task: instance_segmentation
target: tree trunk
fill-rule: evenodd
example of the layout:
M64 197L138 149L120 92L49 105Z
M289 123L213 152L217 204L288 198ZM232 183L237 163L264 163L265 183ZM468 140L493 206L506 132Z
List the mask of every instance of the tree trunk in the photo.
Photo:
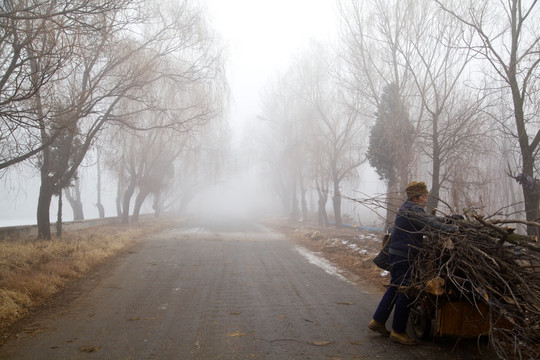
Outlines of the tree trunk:
M97 203L96 205L98 209L99 217L99 218L103 218L105 217L105 213L103 205L101 203Z
M122 211L122 223L127 224L129 223L129 213L131 197L133 196L136 187L134 182L132 182L125 191L124 193Z
M292 181L291 190L292 191L291 195L291 209L290 220L296 222L298 221L299 217L299 210L297 194L296 187L296 177L294 177Z
M394 181L388 182L387 187L386 212L386 220L384 228L387 232L394 223L397 211L402 202L402 198L400 196L401 191L399 191L398 187L399 185Z
M138 222L140 213L140 210L146 198L150 192L148 189L141 189L138 194L136 198L132 217L132 222L134 223Z
M54 185L49 177L50 155L50 149L47 147L42 150L42 164L40 168L41 183L38 201L37 215L38 239L51 239L50 222L50 207L51 201L54 191ZM40 129L41 143L44 144L48 143L49 139L43 119L45 118L40 94L38 91L35 96L36 112L40 121ZM37 57L32 56L31 66L34 76L38 74L38 67L36 62ZM34 54L30 43L28 49L29 53Z
M432 178L432 186L428 200L426 208L426 212L431 213L431 211L437 208L439 203L440 195L440 169L441 165L440 154L440 148L438 136L438 117L434 115L433 122L433 132L432 136L433 146Z
M154 195L153 209L154 209L156 218L160 216L162 211L163 206L162 197L161 191L157 191Z
M298 200L296 191L293 191L292 194L291 205L292 209L290 217L290 220L296 222L299 220L299 211Z
M536 188L532 190L530 190L523 185L523 192L525 201L525 205L526 217L527 221L538 222L540 217L539 210L540 197L538 193L540 189ZM531 236L536 236L538 240L540 237L540 228L532 225L527 225L527 234Z
M529 144L529 137L527 133L524 111L524 101L518 84L517 71L517 56L512 48L510 66L507 72L508 76L508 82L511 88L514 108L514 115L520 149L522 157L523 174L529 176L533 181L532 189L529 189L523 181L522 188L525 203L526 221L537 221L540 216L539 205L540 195L536 189L534 178L535 156L537 145ZM540 236L540 228L529 225L527 227L527 234L531 236ZM517 39L513 39L513 42L517 42Z
M533 169L534 165L534 156L528 152L524 152L523 161L523 173L531 178L533 183L532 187L527 185L526 181L521 182L525 205L526 219L528 221L535 222L539 220L540 216L539 206L540 202L540 189L534 178L534 173ZM530 236L535 236L540 239L540 227L529 225L527 227L527 234Z
M69 202L73 212L73 220L83 220L84 218L83 207L82 201L80 199L80 194L79 185L78 181L76 181L74 187L75 185L75 197L71 194L70 190L67 189L66 188L64 192L68 201Z
M333 205L335 224L336 228L341 228L342 226L341 209L341 196L339 188L339 180L335 179L334 180L334 186Z
M104 208L101 202L101 180L100 159L100 154L98 150L97 159L97 201L96 205L98 209L99 217L100 218L104 218L105 216Z
M40 188L38 203L37 215L38 235L38 239L44 239L51 240L50 221L50 207L51 201L53 194L52 187L49 180L42 177L42 182Z
M303 222L304 222L308 221L309 213L307 204L306 195L307 189L304 188L304 186L301 186L301 206L302 216Z
M122 207L123 200L122 191L120 187L121 186L118 186L117 191L117 195L115 203L116 203L117 216L120 217L122 217L123 212Z
M61 237L62 235L62 211L63 207L62 198L62 194L60 191L60 195L58 197L58 209L57 213L56 232L57 230L56 235L57 237Z
M328 226L328 218L326 210L326 205L328 198L328 196L321 191L318 192L319 197L318 202L318 224Z
M121 218L123 213L122 204L123 203L124 183L122 173L120 173L117 183L117 194L115 203L116 203L117 216Z
M437 174L434 173L432 177L432 187L429 195L428 202L426 208L426 212L431 213L431 211L437 208L438 206L439 201L440 197L440 188L439 175L437 170Z
M83 205L81 201L79 200L74 199L70 200L68 199L73 211L73 220L84 220Z

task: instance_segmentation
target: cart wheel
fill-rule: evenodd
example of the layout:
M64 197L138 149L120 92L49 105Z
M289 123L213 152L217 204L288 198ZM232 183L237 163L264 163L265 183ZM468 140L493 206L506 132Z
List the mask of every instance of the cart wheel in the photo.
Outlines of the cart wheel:
M410 317L411 323L415 334L417 338L425 340L430 337L431 331L431 319L426 312L420 305L419 305L412 309L411 308Z

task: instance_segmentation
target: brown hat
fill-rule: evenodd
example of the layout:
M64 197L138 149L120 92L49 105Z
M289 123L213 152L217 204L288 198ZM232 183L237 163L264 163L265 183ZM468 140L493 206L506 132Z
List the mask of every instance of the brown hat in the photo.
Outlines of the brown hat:
M408 199L411 199L416 196L421 195L427 195L429 192L425 183L423 182L412 182L407 185L407 186L405 190Z

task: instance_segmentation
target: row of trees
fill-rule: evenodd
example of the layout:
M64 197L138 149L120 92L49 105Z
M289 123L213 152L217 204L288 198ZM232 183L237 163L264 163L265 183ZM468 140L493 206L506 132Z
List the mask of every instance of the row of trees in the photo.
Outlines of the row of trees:
M359 166L370 163L388 187L386 223L390 222L404 187L412 179L426 179L432 187L431 208L441 207L438 198L445 198L453 209L480 207L491 213L511 204L506 212L523 211L530 222L539 218L540 187L537 181L536 161L540 137L538 118L539 11L536 0L521 1L381 0L362 1L342 0L337 3L342 26L338 44L313 43L263 94L264 108L259 121L268 130L261 133L268 176L293 219L307 218L310 192L317 198L320 222L328 222L326 208L330 195L337 227L342 223L341 204L344 188L360 182ZM137 0L67 1L16 0L0 4L0 172L16 169L22 164L31 164L40 171L41 183L38 207L39 237L50 238L49 211L53 197L65 191L77 217L83 217L81 196L77 186L79 168L87 162L98 162L98 175L105 169L117 179L117 213L126 221L138 218L143 203L152 196L155 212L186 205L197 189L216 178L229 142L220 120L227 97L221 44L208 26L204 11L188 0L158 2ZM516 180L521 184L522 197L515 194ZM97 207L104 215L98 189ZM514 203L524 201L524 209Z
M529 221L540 219L539 206L540 189L536 184L537 171L536 162L540 135L538 123L538 89L540 53L540 12L536 1L511 1L375 0L363 1L341 0L338 6L342 27L337 46L315 44L298 57L298 61L271 86L264 98L266 106L264 116L279 135L267 138L272 150L267 162L280 193L289 202L293 218L297 217L296 205L298 194L304 204L305 188L317 188L320 220L324 221L328 192L334 195L333 208L337 226L341 225L340 186L357 178L360 164L368 160L388 187L386 219L389 223L406 184L412 179L425 179L431 186L430 208L442 207L439 198L448 198L448 204L455 209L478 208L490 213L521 210ZM520 182L524 209L510 202L516 200L514 179ZM530 226L529 233L536 231Z
M161 2L134 0L82 0L66 1L17 0L1 2L0 13L0 170L7 171L22 163L31 163L39 169L41 180L37 216L39 238L50 238L50 210L52 197L73 186L78 176L78 170L93 149L98 149L100 161L114 171L118 180L119 200L118 211L127 222L132 198L137 188L133 217L137 218L142 204L149 194L154 194L157 210L165 204L162 195L171 185L185 158L199 152L204 136L200 130L210 125L221 117L227 91L223 70L223 51L219 40L210 30L203 10L187 0ZM79 203L78 192L71 190L68 197L73 205ZM103 208L98 197L98 208Z

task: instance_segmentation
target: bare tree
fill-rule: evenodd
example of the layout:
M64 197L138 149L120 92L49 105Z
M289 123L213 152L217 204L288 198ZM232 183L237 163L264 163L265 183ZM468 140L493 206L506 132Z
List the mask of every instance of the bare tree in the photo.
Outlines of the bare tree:
M49 176L51 164L47 149L43 151L43 160L41 168L42 183L38 205L38 237L49 238L49 214L50 199L57 189L73 177L82 160L105 125L115 123L137 130L146 130L158 127L165 127L181 131L185 129L186 119L170 116L176 112L183 111L190 112L199 105L194 103L165 104L147 87L164 79L171 81L179 88L192 81L208 82L216 73L216 67L219 63L220 53L212 50L213 42L201 25L202 13L197 9L192 9L186 0L165 14L157 13L149 19L145 11L139 12L128 11L111 13L107 16L97 17L94 25L100 29L100 37L80 36L77 41L77 58L63 69L64 77L54 83L55 95L48 98L69 106L61 108L71 124L75 124L82 144L77 155L72 161L72 166L64 169L62 176L56 179ZM157 125L145 124L144 128L130 121L136 117L120 106L126 98L141 104L135 111L140 112L162 109L164 121ZM48 117L42 116L42 134L43 144L50 136ZM182 71L178 72L178 67L164 66L164 61L170 58L183 64ZM42 97L36 97L36 109L44 114L45 103L41 102ZM143 29L136 34L132 21L138 21ZM144 17L129 18L140 15Z
M509 0L504 2L478 1L471 3L465 8L461 2L436 0L440 7L475 32L476 37L466 45L480 58L485 60L494 72L486 74L488 80L496 84L501 82L505 84L512 97L514 127L511 134L519 146L519 153L521 157L521 177L531 180L522 182L522 188L525 204L526 220L535 221L540 218L540 193L535 186L529 186L530 182L534 181L537 171L535 167L537 153L540 140L540 132L538 128L538 117L535 104L537 100L536 88L533 82L537 80L540 61L539 51L540 33L538 26L538 1ZM538 228L528 225L528 234L539 236Z
M392 1L372 0L360 2L348 0L340 0L340 9L342 24L342 46L339 53L345 65L341 72L340 81L342 87L355 96L361 96L368 105L361 108L363 117L375 119L382 107L383 94L388 93L388 89L392 89L393 97L403 103L402 107L409 112L412 88L410 76L406 64L412 50L407 38L416 0ZM403 127L397 124L393 128L393 121L404 117L394 117L388 120L389 126L378 140L384 143L392 143L396 151L394 155L399 155L400 159L394 159L391 173L396 174L387 183L386 224L392 223L395 210L401 201L402 191L405 187L413 170L414 160L410 155L415 145L416 134L412 136L407 132L395 131ZM413 124L417 123L418 115L409 113ZM380 129L383 122L375 122ZM379 130L375 126L371 132Z
M50 83L59 73L62 68L70 61L78 34L85 32L90 36L99 32L98 28L93 26L93 18L127 5L127 0L108 0L97 2L86 0L62 1L36 1L16 0L1 2L0 7L0 170L38 155L43 149L51 145L61 131L62 124L51 126L48 138L44 140L40 135L43 118L48 116L49 107L35 112L36 97L44 96L42 88Z
M127 186L122 195L122 223L129 223L130 207L132 197L138 189L133 210L132 222L137 222L140 214L141 208L148 195L153 194L157 196L171 184L171 179L174 175L174 162L186 148L189 134L170 130L166 128L157 128L143 132L133 131L124 128L114 134L116 138L120 137L121 141L114 152L114 158L123 166L119 168L124 174L121 178L127 179ZM149 117L150 121L155 120L153 124L158 124L159 120L153 118L159 115L155 114L146 114L145 117Z
M138 182L139 190L134 205L132 221L137 222L139 217L142 205L148 195L152 193L159 194L168 184L174 173L173 162L178 155L182 152L182 146L173 142L168 143L164 133L158 130L152 132L156 134L149 134L145 137L152 142L149 146L141 149L150 156L146 157L140 157L146 160L143 166L143 171ZM129 206L124 207L123 221L126 223ZM126 196L125 200L129 199Z
M72 60L47 87L42 87L33 99L36 113L39 120L42 145L48 143L58 127L69 134L69 141L79 141L76 153L69 153L69 162L65 162L61 167L54 171L56 165L49 147L44 147L40 155L39 165L41 176L41 183L37 214L38 238L50 238L49 210L52 196L70 184L86 154L104 123L110 119L110 114L121 97L126 95L130 88L136 86L132 82L118 89L119 82L108 87L104 84L110 79L106 76L120 75L122 63L129 59L128 53L133 55L133 51L117 45L116 58L107 63L108 52L114 45L114 32L118 31L117 24L105 17L102 21L94 24L102 28L101 37L97 38L79 34L76 41L79 45L70 56ZM35 74L39 74L39 67L34 63ZM65 89L72 90L68 94ZM47 110L53 108L54 112Z
M175 184L176 169L181 158L198 146L197 142L202 137L197 133L207 131L211 123L218 122L222 113L223 101L228 93L223 78L223 64L218 51L214 52L210 47L215 45L211 38L202 38L190 55L189 48L184 49L187 54L184 60L189 66L169 60L165 64L166 70L176 74L174 78L164 77L145 87L143 91L151 93L155 100L152 108L144 110L145 104L141 104L138 99L126 98L120 106L120 113L131 114L128 122L122 122L109 133L111 142L118 138L122 138L121 147L109 150L109 163L115 159L113 168L119 180L120 211L123 223L129 222L131 198L137 193L133 210L132 221L137 222L143 202L150 194L154 194L154 208L157 215L165 206L162 194ZM182 81L177 81L177 75Z
M378 88L391 86L395 88L396 98L401 98L416 129L412 137L395 122L394 128L379 129L374 127L372 131L382 131L385 143L393 143L401 157L394 165L399 178L398 182L388 182L388 209L394 209L409 178L427 162L431 183L430 209L437 208L442 189L449 191L459 186L469 190L472 184L481 183L480 179L472 177L479 172L466 170L479 163L476 159L489 151L481 139L490 133L482 114L484 95L481 91L472 91L464 85L471 80L469 69L475 53L466 47L461 46L461 40L471 39L471 33L452 18L441 12L429 1L386 1L374 0L362 4L369 8L364 13L356 2L342 2L345 47L342 54L352 75L346 83L351 91L363 93L380 112L383 91L377 92ZM404 156L410 151L417 156ZM383 151L391 159L389 151ZM388 215L387 223L392 221ZM459 169L465 170L458 175Z
M64 192L70 204L73 211L73 220L83 220L84 218L83 204L81 196L80 187L80 178L75 178L73 185L65 189Z
M305 220L308 214L307 203L308 186L316 189L318 197L318 210L320 223L328 223L326 205L329 194L333 194L333 208L336 227L342 227L341 206L341 185L342 181L355 175L356 170L365 160L365 136L361 136L366 129L364 119L359 114L359 99L344 91L335 80L333 73L338 66L330 61L333 57L330 49L323 44L313 42L310 48L301 53L299 57L264 95L264 117L259 118L268 126L269 131L264 132L268 137L266 154L277 191L292 220L298 220L301 204L302 216Z
M320 45L314 44L310 51L306 53L302 69L302 98L311 105L317 116L311 120L314 131L320 135L324 151L328 152L329 164L329 170L332 180L333 208L336 227L342 227L341 206L341 182L348 177L352 176L358 167L366 161L366 139L363 135L368 129L366 118L361 116L364 103L357 93L349 93L336 79L334 69L340 68L339 64L330 60L331 56L324 57L320 55L331 53Z
M464 85L469 74L466 70L473 59L473 53L470 49L460 46L461 39L470 39L471 33L454 19L439 11L429 2L419 2L412 12L415 16L408 31L405 48L403 52L408 72L415 86L415 92L418 96L420 104L418 123L419 148L430 161L431 189L428 207L432 209L437 208L442 189L446 183L452 184L454 173L474 158L481 157L487 149L481 149L482 139L490 131L485 125L482 102L484 97L482 92L469 90ZM465 178L461 178L459 182L463 188ZM468 154L475 154L469 160L465 160ZM477 178L468 181L478 182Z
M324 139L321 133L310 132L310 140L308 144L309 162L310 166L309 171L310 177L313 181L317 192L317 217L319 225L329 226L329 222L326 207L328 200L332 178L330 168L330 155L326 150L324 146Z
M297 94L297 75L290 70L283 74L272 84L267 88L263 98L263 110L264 116L257 118L261 122L261 127L265 129L263 142L265 147L263 155L269 176L276 192L281 199L284 212L288 213L290 220L298 221L300 217L300 210L298 198L301 177L304 173L302 168L304 164L301 160L303 155L302 149L303 145L302 141L303 117L302 109Z
M366 108L365 116L373 116L374 110L379 106L381 94L386 86L393 84L400 90L400 95L405 98L410 90L408 72L406 66L407 48L404 43L407 30L411 22L411 9L416 1L410 0L399 1L369 0L360 2L352 0L340 0L339 4L340 18L342 23L341 46L338 52L344 66L340 80L341 86L348 88L350 92L360 94L371 106Z

